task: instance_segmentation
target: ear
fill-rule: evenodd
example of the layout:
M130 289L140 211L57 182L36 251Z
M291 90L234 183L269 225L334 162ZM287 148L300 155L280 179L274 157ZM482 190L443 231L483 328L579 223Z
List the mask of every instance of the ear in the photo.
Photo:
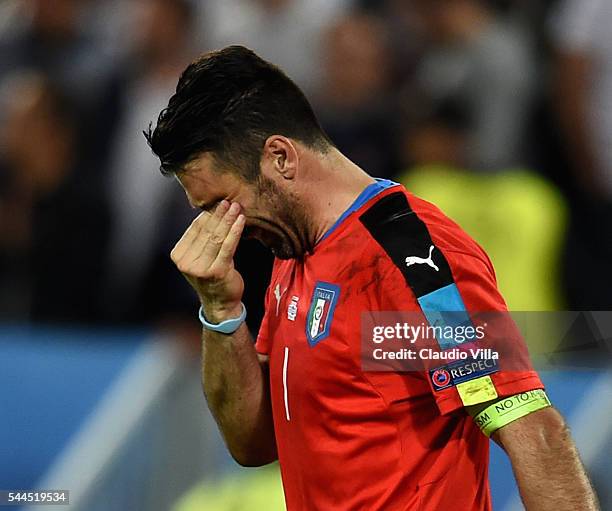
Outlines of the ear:
M281 177L288 180L294 179L296 175L299 161L298 153L295 145L289 138L279 135L271 135L266 141L262 153L262 173L273 179L277 179Z

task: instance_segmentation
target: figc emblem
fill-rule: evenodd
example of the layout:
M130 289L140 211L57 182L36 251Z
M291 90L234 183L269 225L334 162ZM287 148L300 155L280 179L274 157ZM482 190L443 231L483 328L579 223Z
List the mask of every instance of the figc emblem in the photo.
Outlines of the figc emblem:
M306 333L309 344L312 348L319 342L325 339L329 335L335 307L339 298L340 290L339 286L321 281L318 281L315 286L310 305L306 325Z

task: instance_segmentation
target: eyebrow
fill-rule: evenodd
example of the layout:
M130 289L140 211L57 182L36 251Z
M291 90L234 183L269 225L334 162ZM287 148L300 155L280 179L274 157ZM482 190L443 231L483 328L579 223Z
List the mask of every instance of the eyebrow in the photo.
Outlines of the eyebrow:
M202 207L198 204L192 201L190 197L188 196L187 195L188 202L191 209L197 209Z
M197 209L206 210L210 208L210 207L206 202L202 201L195 201L189 193L186 193L187 199L189 204L192 209ZM212 206L213 206L217 203L213 203Z
M217 200L210 204L209 204L202 202L198 204L192 204L193 209L199 209L203 211L212 212L219 203L222 200Z
M189 204L192 210L193 209L197 209L206 210L206 204L202 203L197 203L190 201L189 200Z

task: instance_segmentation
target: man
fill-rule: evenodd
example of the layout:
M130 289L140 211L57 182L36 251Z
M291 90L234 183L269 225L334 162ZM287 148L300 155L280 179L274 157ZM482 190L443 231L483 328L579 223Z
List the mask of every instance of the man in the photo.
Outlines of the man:
M547 402L538 376L532 371L508 374L501 371L483 377L498 399L519 394L529 402L511 422L495 415L490 393L468 406L454 385L437 390L426 372L368 372L361 370L359 318L362 311L429 310L435 296L465 304L467 310L504 310L505 305L495 287L493 271L482 249L438 210L390 181L376 181L342 155L324 135L303 93L278 69L243 47L233 46L203 56L186 69L167 108L161 113L156 128L146 135L165 172L177 176L191 204L203 210L171 252L172 259L196 291L201 301L200 318L203 325L203 383L206 397L232 455L243 466L257 466L279 459L288 510L354 510L436 509L487 510L491 508L487 479L488 441L471 415L509 453L525 505L530 510L597 509L596 499L562 418ZM246 312L240 301L245 286L232 261L240 236L255 236L277 256L266 300L266 314L255 346L244 323Z

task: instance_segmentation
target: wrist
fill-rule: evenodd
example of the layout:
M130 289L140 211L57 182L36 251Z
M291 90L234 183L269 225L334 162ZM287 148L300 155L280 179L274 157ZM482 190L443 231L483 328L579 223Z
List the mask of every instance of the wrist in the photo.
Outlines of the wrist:
M201 305L202 310L208 322L215 324L221 323L221 322L239 317L242 312L242 302L239 301L231 304L217 304L202 300Z
M198 315L204 329L228 335L233 334L244 322L246 318L246 309L244 304L240 303L240 315L217 322L212 322L206 318L206 316L201 305Z

